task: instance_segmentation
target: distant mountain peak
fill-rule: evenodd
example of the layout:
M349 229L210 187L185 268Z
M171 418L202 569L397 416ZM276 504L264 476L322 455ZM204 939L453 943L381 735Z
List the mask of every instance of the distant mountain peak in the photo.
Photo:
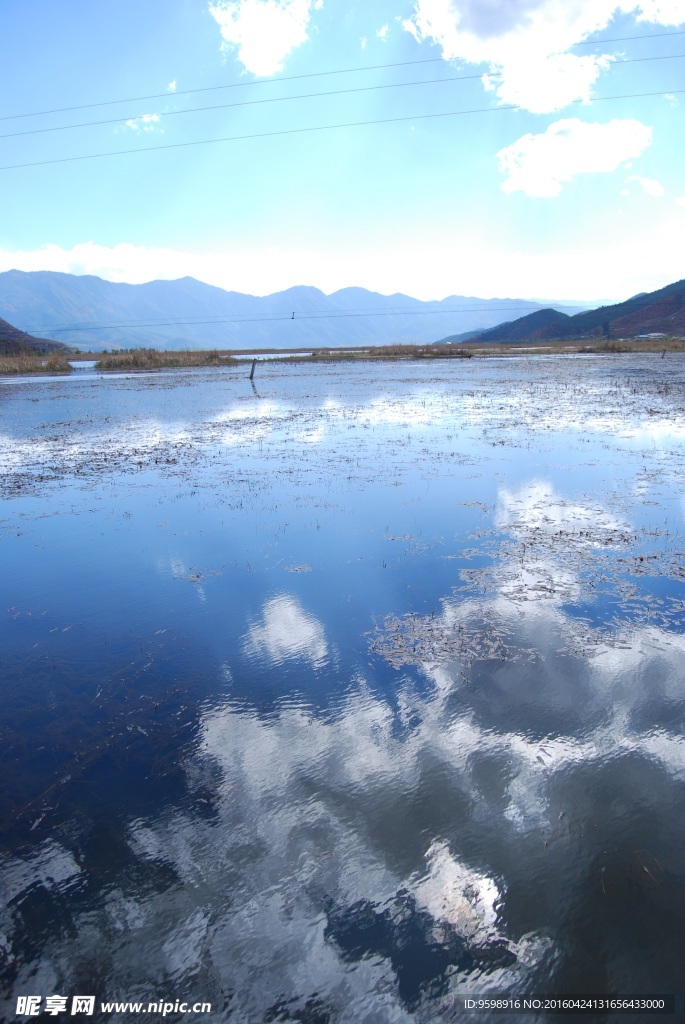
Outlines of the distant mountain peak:
M543 308L525 299L484 299L454 294L440 300L425 301L400 293L386 295L353 285L328 294L313 285L298 285L262 297L226 290L188 276L173 281L157 280L142 284L112 283L92 275L74 275L49 271L10 271L0 274L0 315L30 334L56 337L75 348L98 351L104 348L216 348L225 349L335 347L393 344L426 344L446 335L485 331L501 321Z

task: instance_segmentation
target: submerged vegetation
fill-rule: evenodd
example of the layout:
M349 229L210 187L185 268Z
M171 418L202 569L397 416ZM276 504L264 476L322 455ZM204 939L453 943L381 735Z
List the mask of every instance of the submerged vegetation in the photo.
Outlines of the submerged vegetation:
M685 560L680 499L685 487L685 359L630 355L556 356L539 358L407 362L350 360L267 367L254 392L247 381L251 358L226 370L49 378L4 387L1 490L4 497L3 724L6 752L0 790L3 849L5 986L14 1000L41 976L61 991L134 991L147 1000L173 979L244 1021L455 1020L452 997L477 981L507 991L602 991L609 971L615 991L629 992L633 976L650 992L673 992L685 953L680 887L685 876L682 733L685 662Z

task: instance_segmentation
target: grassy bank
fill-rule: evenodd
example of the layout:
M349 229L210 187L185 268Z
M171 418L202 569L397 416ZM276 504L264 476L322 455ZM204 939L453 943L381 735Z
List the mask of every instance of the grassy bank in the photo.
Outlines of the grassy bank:
M458 347L451 345L427 345L423 346L401 345L380 346L354 350L315 350L310 354L296 354L286 357L286 362L327 362L421 360L431 360L498 357L503 356L557 354L599 354L685 352L685 341L678 339L663 339L590 341L586 339L543 342L531 341L516 343L494 343L480 344L467 342Z
M195 367L249 364L249 356L235 351L202 350L188 351L166 351L150 349L139 349L131 351L102 354L89 354L90 358L97 358L97 368L103 370L145 370L168 367ZM473 352L452 346L426 346L392 345L350 350L327 349L309 350L291 350L291 354L283 355L285 350L258 350L265 361L271 355L280 362L344 362L364 360L412 360L422 358L470 358Z
M446 358L472 358L473 352L463 347L457 348L451 345L398 345L376 346L357 351L351 350L330 350L326 349L316 350L310 356L294 357L306 361L333 361L378 360L385 361Z
M486 344L468 343L461 345L393 345L346 349L327 348L310 350L257 350L266 362L271 355L280 362L315 363L345 363L357 361L397 361L483 358L505 356L547 354L599 354L685 352L685 340L661 338L640 340L593 340L583 339L552 342L490 343ZM122 352L106 353L81 353L77 359L96 359L97 368L103 370L148 370L179 367L200 367L249 365L249 354L236 350L190 350L178 351L147 349L136 349ZM24 372L19 369L0 372Z
M625 340L577 343L577 351L583 353L605 353L612 354L646 352L658 353L665 352L685 352L685 343L682 339L664 338L662 339L648 339L643 341L635 340Z
M151 349L137 349L132 351L103 354L97 361L97 368L103 370L146 370L171 367L191 367L222 366L235 362L231 353L214 350L204 351L167 351Z
M46 357L38 355L22 355L13 356L9 355L0 356L0 375L16 375L50 373L70 373L72 368L68 361L67 357L61 354L52 354Z

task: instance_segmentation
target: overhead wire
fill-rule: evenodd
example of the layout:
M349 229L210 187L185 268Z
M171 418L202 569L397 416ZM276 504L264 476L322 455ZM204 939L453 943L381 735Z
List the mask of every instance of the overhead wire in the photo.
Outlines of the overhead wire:
M407 87L426 85L433 85L459 81L478 80L484 77L482 73L470 75L462 75L395 83L387 83L287 96L271 97L169 111L161 111L154 114L142 113L113 118L75 124L46 127L2 134L0 139L11 138L113 124L124 123L128 124L151 116L156 120L163 117L276 103L289 102L297 100L345 95ZM640 62L668 60L685 58L685 54L674 54L636 58L631 58L612 61L611 67ZM489 72L487 77L500 77L502 72Z
M55 114L132 102L137 102L205 92L321 77L408 66L444 62L444 56L407 61L329 70L289 76L278 76L256 79L246 82L239 82L181 90L167 90L166 92L97 102L16 114L0 115L0 121ZM685 35L685 29L661 33L649 33L629 36L605 38L594 40L582 40L572 46L579 46L660 38Z
M427 85L466 80L476 80L482 78L482 74L461 76L452 76L445 78L421 80L409 82L387 83L346 89L316 92L280 97L273 97L200 107L158 112L153 115L155 118L249 106L285 102L304 99L324 97L390 89L416 85ZM139 120L151 114L138 114L116 118L70 125L64 125L3 134L0 138L8 138L67 130L77 128L98 126Z
M60 164L118 156L229 142L233 142L309 133L346 128L372 126L383 124L420 121L450 117L525 109L516 104L463 110L399 116L400 117L373 119L362 121L310 126L298 128L283 129L211 139L206 139L111 151L4 165L0 165L0 170L10 170L41 166ZM660 96L672 96L685 93L685 89L670 89L641 93L622 94L613 96L593 97L590 103L627 99L644 98ZM588 105L586 101L579 99L570 103Z
M486 311L491 307L460 307L453 309L340 311L332 313L293 313L270 316L249 315L244 317L175 320L168 318L150 318L106 324L30 327L27 331L57 333L106 330L122 330L140 327L159 327L270 322L293 320L331 319L368 316L389 316L426 315ZM443 112L315 126L169 144L0 166L0 170L7 170L177 148L364 126L521 109L517 104ZM12 120L155 99L171 99L180 96L265 84L324 77L335 75L445 62L442 57L350 68L336 69L299 75L283 76L161 93L18 114L0 116L0 121ZM472 75L368 86L246 101L181 110L160 112L156 117L303 99L483 78L483 72ZM11 133L0 136L4 138L139 120L146 115L139 115ZM675 31L581 41L573 46L594 45L684 35L685 31ZM593 98L592 102L682 94L685 90L665 90L655 92L627 94ZM682 58L684 54L614 60L612 65ZM499 312L542 308L539 304L529 306L501 307ZM489 77L499 76L500 72L491 71Z
M409 310L402 308L394 308L379 310L360 308L350 311L337 311L326 313L311 313L294 311L266 316L257 314L231 317L212 317L205 319L192 317L175 320L171 318L145 318L138 320L103 323L99 322L61 326L30 326L23 328L25 333L64 333L119 329L123 330L146 327L159 328L174 326L203 326L217 324L233 324L288 321L300 322L305 320L335 319L374 316L414 316L442 314L455 314L469 312L520 312L525 309L538 310L544 308L539 302L514 306L503 306L495 310L490 306L459 307L439 309L419 310Z
M282 82L291 81L372 70L382 70L390 68L431 63L443 63L445 58L437 57L386 64L374 65L289 76L278 76L183 90L168 90L162 93L104 101L82 105L18 114L0 116L0 121L53 114L133 102L139 102L156 99L171 98L178 96Z

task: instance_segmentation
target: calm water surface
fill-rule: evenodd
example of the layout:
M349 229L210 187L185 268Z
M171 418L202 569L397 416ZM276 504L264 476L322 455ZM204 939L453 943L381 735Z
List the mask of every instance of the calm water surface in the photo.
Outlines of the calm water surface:
M0 965L6 1019L14 1019L18 995L93 994L99 1000L211 1001L211 1016L168 1014L165 1020L397 1024L456 1020L459 997L472 993L676 993L682 1010L685 951L685 536L685 363L679 357L538 358L349 366L260 365L252 388L244 368L0 381L2 490L0 855L4 892L0 914ZM131 1021L132 1015L95 1010L95 1020Z

